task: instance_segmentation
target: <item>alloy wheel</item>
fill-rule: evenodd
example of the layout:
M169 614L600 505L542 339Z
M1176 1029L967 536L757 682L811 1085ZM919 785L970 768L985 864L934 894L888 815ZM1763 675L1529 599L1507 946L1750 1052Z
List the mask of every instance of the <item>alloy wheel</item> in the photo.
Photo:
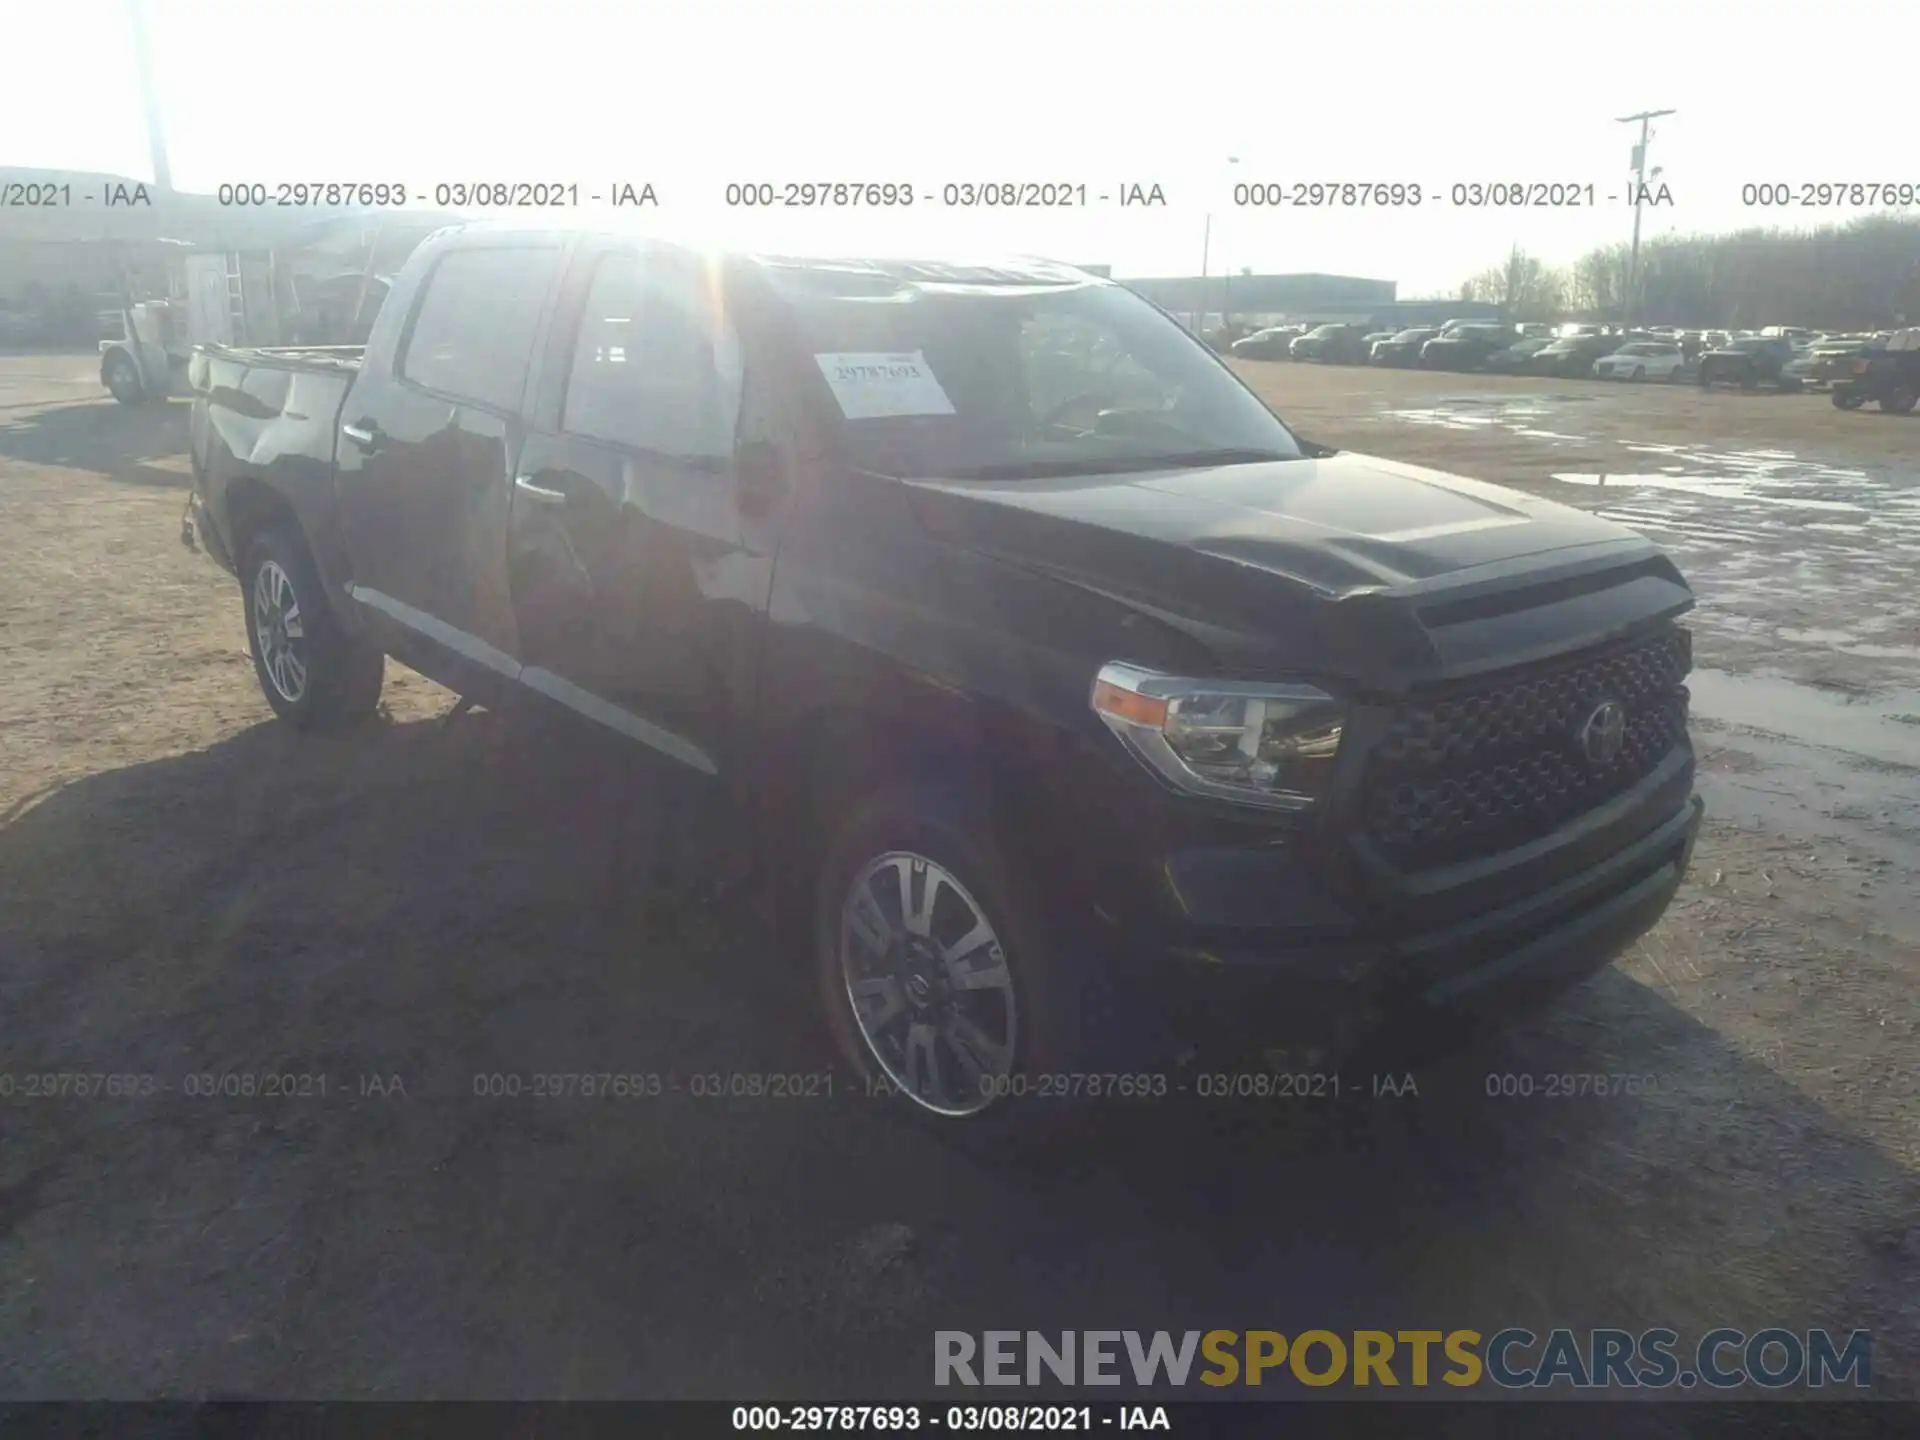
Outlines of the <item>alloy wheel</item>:
M856 873L842 905L838 952L849 1004L863 1043L889 1080L919 1106L943 1117L975 1115L1004 1092L1015 1062L1019 1010L1006 955L983 907L952 873L926 856L897 850L874 858Z
M290 577L276 560L266 559L256 571L251 610L254 633L264 671L278 695L289 704L298 704L307 692L308 678L306 640L299 602Z

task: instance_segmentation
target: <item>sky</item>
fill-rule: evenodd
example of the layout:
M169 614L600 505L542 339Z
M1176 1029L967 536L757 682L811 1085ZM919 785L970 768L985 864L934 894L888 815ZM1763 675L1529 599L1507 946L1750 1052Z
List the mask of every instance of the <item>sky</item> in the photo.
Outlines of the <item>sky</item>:
M1920 10L1908 0L1856 0L1837 24L1804 7L1677 0L1576 5L1555 0L1300 5L1222 0L999 1L682 0L675 4L502 0L143 0L175 186L205 192L230 182L386 181L421 191L460 181L549 180L604 194L616 183L653 184L661 220L727 245L895 254L1034 253L1132 275L1318 271L1396 280L1404 297L1449 291L1516 245L1555 264L1631 234L1628 113L1662 108L1650 152L1673 203L1644 211L1643 235L1841 221L1855 210L1743 205L1743 185L1816 181L1920 184L1912 105L1881 58L1920 40ZM8 0L10 66L0 93L0 163L152 175L125 0ZM748 211L725 205L727 183L814 180L909 184L912 208ZM1419 208L1259 209L1235 205L1235 183L1319 181L1420 184ZM1005 181L1085 185L1090 204L1065 210L966 210L939 204L945 185ZM1597 205L1570 209L1455 207L1453 185L1503 181L1593 185ZM1159 185L1166 206L1122 208L1097 196Z

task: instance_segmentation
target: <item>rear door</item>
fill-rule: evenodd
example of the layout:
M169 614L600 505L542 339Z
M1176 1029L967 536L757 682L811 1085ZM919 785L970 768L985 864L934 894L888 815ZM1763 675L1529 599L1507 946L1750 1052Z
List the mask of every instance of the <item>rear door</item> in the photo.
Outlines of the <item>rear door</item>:
M484 692L484 681L518 678L514 618L506 584L506 537L514 469L524 437L522 404L536 346L559 278L563 253L560 241L508 234L462 239L439 254L408 308L396 346L374 345L342 408L336 487L353 567L351 594L385 620L398 648L436 674L435 658L445 659L458 678L437 677Z
M508 574L526 686L596 730L636 740L687 773L727 775L742 743L735 729L750 707L758 638L770 588L775 506L742 501L734 469L747 383L741 343L716 273L705 260L674 247L597 239L584 244L571 264L547 348L535 423L522 452L512 495Z

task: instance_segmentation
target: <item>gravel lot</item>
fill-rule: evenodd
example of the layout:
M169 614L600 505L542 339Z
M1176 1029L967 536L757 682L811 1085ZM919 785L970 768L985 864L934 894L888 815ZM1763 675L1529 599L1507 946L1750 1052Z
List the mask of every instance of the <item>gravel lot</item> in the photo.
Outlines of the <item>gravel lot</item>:
M1669 919L1616 967L1475 1057L1419 1075L1419 1098L1223 1104L1205 1112L1111 1112L1087 1142L1042 1153L970 1154L897 1123L839 1076L832 1098L761 1100L694 1096L695 1075L820 1071L827 1063L793 963L743 915L652 907L606 878L595 779L533 753L482 712L440 729L448 692L390 665L386 722L344 739L298 740L273 724L253 682L233 582L176 540L188 480L183 405L127 410L103 400L88 356L0 358L0 1074L95 1072L156 1077L150 1096L0 1100L0 1398L189 1396L874 1398L928 1394L934 1329L1674 1326L1871 1328L1880 1391L1919 1396L1920 911L1920 420L1836 412L1822 398L1249 364L1244 373L1313 439L1499 481L1613 513L1671 544L1699 588L1697 702L1711 825ZM679 1076L654 1099L478 1098L474 1076L561 1071ZM1654 1075L1650 1094L1488 1099L1487 1074ZM188 1077L224 1073L325 1076L325 1096L197 1098Z

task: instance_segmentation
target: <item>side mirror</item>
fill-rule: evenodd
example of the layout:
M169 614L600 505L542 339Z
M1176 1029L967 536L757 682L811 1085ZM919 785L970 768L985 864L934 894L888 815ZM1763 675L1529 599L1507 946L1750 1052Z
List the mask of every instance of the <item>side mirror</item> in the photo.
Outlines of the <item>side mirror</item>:
M746 512L763 512L773 507L785 493L787 482L785 457L777 446L766 440L745 441L736 448L734 466L735 480L740 506Z

